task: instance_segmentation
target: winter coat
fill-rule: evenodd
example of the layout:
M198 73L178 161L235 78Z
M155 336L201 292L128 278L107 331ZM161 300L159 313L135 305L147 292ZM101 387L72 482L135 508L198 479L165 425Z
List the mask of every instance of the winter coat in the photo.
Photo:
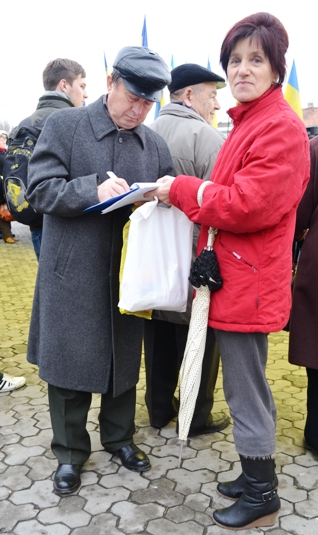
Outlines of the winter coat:
M224 136L204 120L200 115L190 108L176 103L170 103L161 108L158 119L151 126L152 129L163 137L167 143L171 154L175 171L177 175L184 174L182 175L196 176L204 180L209 180L219 151L224 141Z
M308 228L309 230L302 246L294 285L292 310L290 324L289 357L289 361L293 364L304 366L308 368L318 369L318 295L318 280L317 276L318 266L318 250L317 246L318 240L318 137L314 137L310 143L311 165L310 180L297 211L296 226L296 236Z
M149 127L164 138L169 148L174 166L175 176L181 174L198 177L204 180L209 180L219 151L224 141L224 136L209 124L197 113L192 109L184 105L174 103L170 103L161 108L158 119ZM153 318L164 320L179 324L189 324L193 297L193 288L189 283L189 292L187 308L186 312L182 313L167 311L153 311ZM194 229L193 252L193 261L195 258L200 226L195 224Z
M99 212L83 213L83 209L98 203L97 186L107 178L107 171L112 171L129 183L155 181L162 176L173 172L170 154L163 139L143 124L131 130L118 130L106 111L101 98L87 107L58 111L49 117L41 134L30 162L27 196L33 207L44 214L43 237L31 320L27 358L30 363L38 364L40 377L49 383L67 389L103 393L107 392L111 376L116 396L133 387L138 381L142 339L143 320L134 316L121 315L118 308L119 294L119 271L122 242L122 230L130 215L131 208L125 207L103 215Z
M212 184L205 189L201 209L198 205L197 194L201 181L181 176L176 178L171 187L170 196L172 203L185 212L191 220L202 224L198 247L199 252L207 243L208 226L219 229L214 248L217 255L224 287L212 294L209 315L209 326L223 330L237 332L268 332L281 330L287 324L290 308L291 256L296 210L309 177L309 145L307 133L303 123L285 100L280 87L272 87L258 99L238 106L228 111L234 122L234 127L221 149L211 176Z

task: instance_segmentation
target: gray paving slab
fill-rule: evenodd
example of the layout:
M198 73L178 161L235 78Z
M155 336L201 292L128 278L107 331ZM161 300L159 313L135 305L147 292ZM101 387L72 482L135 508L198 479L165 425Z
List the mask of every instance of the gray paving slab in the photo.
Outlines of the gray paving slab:
M26 386L14 392L0 395L0 532L12 535L147 535L222 535L228 531L213 524L212 515L215 508L228 506L230 502L217 494L217 482L235 479L241 471L234 445L231 425L219 433L192 438L183 452L179 468L179 444L175 419L161 430L151 429L144 400L145 390L145 369L142 361L137 393L135 442L147 452L153 468L142 475L127 471L117 458L104 451L100 443L98 420L100 395L93 395L87 426L91 437L92 453L82 472L82 486L75 495L65 498L57 497L52 490L52 480L57 464L50 448L52 436L48 409L47 386L38 376L36 367L28 363L25 359L30 316L37 266L28 228L14 222L14 230L20 242L14 245L0 244L1 265L0 272L0 304L2 315L0 326L0 369L14 375L24 375L27 379ZM241 535L318 535L318 460L303 447L303 434L306 412L306 374L304 369L289 364L287 359L288 345L288 333L280 332L269 335L269 356L267 372L277 407L277 453L276 460L281 502L281 511L274 526L240 531ZM215 394L215 411L227 410L222 388L222 369L220 371Z

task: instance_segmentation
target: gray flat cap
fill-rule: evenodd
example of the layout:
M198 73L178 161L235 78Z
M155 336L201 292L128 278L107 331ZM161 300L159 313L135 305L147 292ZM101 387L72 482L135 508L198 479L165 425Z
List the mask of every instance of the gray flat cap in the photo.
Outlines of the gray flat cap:
M173 69L171 72L172 81L168 87L170 93L177 91L177 90L185 88L189 86L198 84L206 82L215 82L217 89L222 88L226 86L225 79L218 75L214 73L210 70L197 64L187 63L188 64L183 64Z
M160 102L162 95L162 91L165 86L171 82L171 76L168 67L161 57L155 52L146 47L128 46L121 49L117 55L113 64L113 68L120 74L127 89L132 93L141 98L155 102Z

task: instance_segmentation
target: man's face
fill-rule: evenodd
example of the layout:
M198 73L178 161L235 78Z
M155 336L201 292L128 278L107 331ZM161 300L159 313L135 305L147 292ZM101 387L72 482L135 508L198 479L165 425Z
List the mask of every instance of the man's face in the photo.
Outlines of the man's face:
M217 90L215 82L204 82L195 86L191 88L191 92L188 97L185 101L186 105L193 108L196 113L197 113L210 124L212 124L215 111L221 109L217 99Z
M4 135L0 135L0 148L2 149L6 149L7 141L7 137Z
M133 128L142 123L145 119L148 113L153 106L153 102L140 98L127 90L123 82L119 81L115 84L114 84L110 75L107 80L108 94L107 104L109 113L113 121L119 127L128 130Z
M72 101L75 107L79 107L83 105L84 101L88 96L86 90L86 79L81 77L80 74L70 85L67 81L65 85L65 90L66 94L68 94Z

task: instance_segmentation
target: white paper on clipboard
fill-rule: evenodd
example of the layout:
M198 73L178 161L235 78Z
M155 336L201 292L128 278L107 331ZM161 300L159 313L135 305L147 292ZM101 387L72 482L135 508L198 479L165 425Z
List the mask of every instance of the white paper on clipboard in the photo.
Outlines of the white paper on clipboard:
M130 186L130 191L123 193L123 194L94 205L83 210L83 212L97 211L101 211L102 214L104 214L121 207L129 204L133 204L139 201L148 201L153 199L151 198L144 198L144 193L151 191L157 188L158 184L154 182L146 182L142 183L135 183ZM115 176L113 172L108 172L109 177Z

